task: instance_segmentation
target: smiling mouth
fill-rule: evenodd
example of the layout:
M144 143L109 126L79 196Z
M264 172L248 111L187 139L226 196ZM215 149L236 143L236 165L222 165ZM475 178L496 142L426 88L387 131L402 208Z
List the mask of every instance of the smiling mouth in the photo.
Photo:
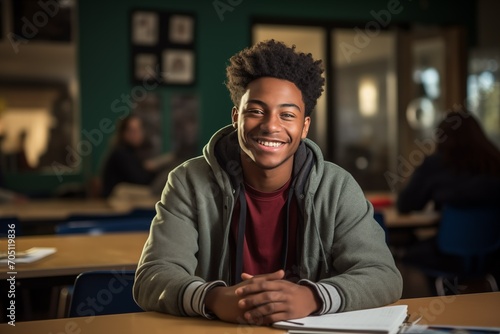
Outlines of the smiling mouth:
M282 146L286 143L282 142L276 141L268 141L256 139L257 143L258 143L263 146L275 148Z

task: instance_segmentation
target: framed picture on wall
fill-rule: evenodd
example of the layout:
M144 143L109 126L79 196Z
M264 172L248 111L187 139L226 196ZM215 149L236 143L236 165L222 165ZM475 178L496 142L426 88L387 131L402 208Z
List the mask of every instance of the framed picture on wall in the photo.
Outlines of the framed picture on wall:
M158 44L158 33L159 29L158 24L159 23L158 14L153 12L138 11L133 14L132 21L132 40L134 44L138 45L142 45L153 46Z
M169 38L172 43L187 44L192 43L194 35L194 18L190 16L182 15L174 15L170 17L169 24Z
M131 74L132 82L136 84L146 81L153 81L161 85L194 85L196 76L196 56L195 51L196 33L196 18L193 13L160 11L148 9L137 9L130 12Z
M194 52L190 50L168 49L163 52L162 57L163 68L162 75L163 79L165 83L176 84L192 84L194 80Z
M156 54L150 53L139 53L135 55L134 63L135 65L134 71L134 75L137 80L148 80L155 79L157 76L159 63L158 65L158 59Z

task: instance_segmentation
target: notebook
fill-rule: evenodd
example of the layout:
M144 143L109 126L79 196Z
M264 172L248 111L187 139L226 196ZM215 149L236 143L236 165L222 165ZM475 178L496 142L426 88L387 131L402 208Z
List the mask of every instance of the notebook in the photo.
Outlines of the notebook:
M394 334L397 333L405 320L407 316L407 305L399 305L395 306L388 306L376 308L324 315L320 316L311 316L303 318L276 322L272 326L282 329L288 329L290 333L340 333L354 333Z

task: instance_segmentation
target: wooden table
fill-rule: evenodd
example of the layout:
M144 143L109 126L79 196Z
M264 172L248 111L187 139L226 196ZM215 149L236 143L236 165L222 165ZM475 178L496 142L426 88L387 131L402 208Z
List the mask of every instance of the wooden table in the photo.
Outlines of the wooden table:
M15 327L4 324L0 324L0 332L5 334L14 333L79 333L106 334L110 333L127 334L135 333L162 334L167 333L184 334L195 334L199 333L208 334L241 334L245 333L258 334L270 334L287 333L285 331L267 327L254 327L231 324L199 318L181 318L153 312L103 316L50 320L27 322L17 322ZM500 293L489 293L454 296L411 299L401 300L396 304L408 304L410 315L419 314L424 315L420 323L474 326L483 326L500 327L500 318L497 313L500 308Z
M22 221L63 221L73 215L108 215L127 214L132 210L137 208L144 209L153 209L159 197L142 197L127 201L112 199L108 200L102 199L73 200L64 199L34 200L26 203L12 204L6 204L0 205L0 218L5 217L15 217ZM431 211L414 212L409 214L399 214L393 205L380 210L384 213L385 220L387 228L408 228L434 226L439 220L439 214L435 212ZM366 194L368 199L381 195L375 193Z
M412 299L403 299L394 304L407 304L409 307L409 312L412 319L422 316L422 320L418 324L437 325L476 326L496 327L500 329L500 292L493 292L489 293L483 293L456 295L439 297L418 298Z
M0 205L0 218L9 217L14 217L21 221L49 221L53 220L58 221L64 220L74 215L110 215L125 214L136 208L145 209L154 209L154 205L160 199L156 197L146 197L148 198L136 199L133 201L123 201L99 199L86 199L82 200L68 199L60 199L34 200L23 203L13 204L4 204Z
M148 235L145 231L138 233L124 233L106 234L93 236L89 235L66 235L44 236L29 236L16 238L16 252L22 251L32 247L53 247L57 249L56 253L33 263L16 265L16 279L64 276L77 275L83 271L98 270L131 270L135 269ZM7 278L6 269L0 272L0 280ZM0 239L0 245L6 248L6 239Z
M373 203L381 202L385 202L384 205L378 208L374 205L374 209L383 213L386 227L390 229L409 229L433 227L439 222L440 214L428 207L425 210L403 214L399 213L395 205L397 197L396 194L388 192L366 192L365 196L367 200Z
M388 207L380 210L384 216L386 227L390 229L408 229L423 228L436 227L440 219L440 214L434 211L412 212L408 214L403 214L399 213L395 207Z

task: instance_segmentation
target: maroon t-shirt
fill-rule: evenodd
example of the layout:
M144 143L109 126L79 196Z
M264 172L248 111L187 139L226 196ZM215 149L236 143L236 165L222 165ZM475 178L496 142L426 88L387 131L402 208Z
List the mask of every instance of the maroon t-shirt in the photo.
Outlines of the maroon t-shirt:
M290 274L296 264L297 250L297 202L293 196L290 204L289 221L289 233L288 248L286 268L282 267L282 250L284 246L283 234L286 222L286 212L287 208L288 192L290 188L291 181L289 180L283 187L271 193L267 193L261 192L245 184L245 195L247 206L247 211L243 250L243 272L253 275L270 273L280 269L284 269ZM238 200L233 212L231 230L231 234L233 249L236 249L240 211L240 205ZM233 259L234 264L237 259Z

